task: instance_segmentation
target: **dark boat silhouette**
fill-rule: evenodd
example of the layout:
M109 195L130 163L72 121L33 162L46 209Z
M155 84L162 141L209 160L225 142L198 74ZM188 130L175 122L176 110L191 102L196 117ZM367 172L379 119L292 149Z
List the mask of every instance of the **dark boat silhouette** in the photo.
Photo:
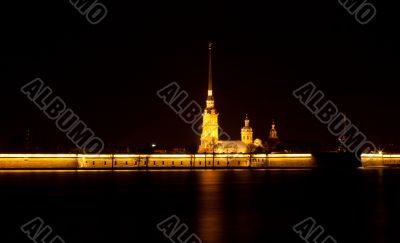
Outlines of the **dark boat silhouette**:
M357 168L362 166L361 162L354 153L348 152L329 151L327 152L318 152L312 153L312 155L318 167L325 168Z

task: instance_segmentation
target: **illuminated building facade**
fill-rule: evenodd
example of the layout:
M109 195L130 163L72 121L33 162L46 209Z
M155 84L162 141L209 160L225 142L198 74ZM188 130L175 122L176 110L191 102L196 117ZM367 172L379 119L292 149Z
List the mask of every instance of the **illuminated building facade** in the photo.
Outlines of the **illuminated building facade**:
M218 114L215 108L214 104L214 100L212 88L212 43L209 43L209 66L208 89L208 93L206 103L206 107L203 114L202 132L201 137L201 143L199 149L199 153L211 153L215 151L215 147L218 143Z
M246 115L244 127L241 130L241 140L231 140L227 141L219 140L219 135L218 114L216 110L215 105L212 87L212 43L209 43L209 65L208 86L208 90L206 102L206 107L203 113L202 133L200 139L200 145L198 151L200 153L248 153L253 151L257 148L263 148L262 141L259 139L253 140L253 132L250 126L250 121L247 115Z

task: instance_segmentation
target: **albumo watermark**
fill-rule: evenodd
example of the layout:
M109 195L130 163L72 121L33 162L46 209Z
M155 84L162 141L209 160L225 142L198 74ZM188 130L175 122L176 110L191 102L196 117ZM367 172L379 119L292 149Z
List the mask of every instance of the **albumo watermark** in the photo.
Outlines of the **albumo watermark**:
M376 152L377 150L375 145L370 141L367 138L343 113L339 111L337 107L331 100L327 100L323 92L316 89L316 86L311 82L309 82L293 91L293 96L299 100L320 122L326 125L330 133L338 138L339 140L346 149L351 152L361 161L360 155L363 153Z
M65 241L58 235L54 234L52 228L49 226L44 224L44 220L39 217L36 217L28 222L22 226L21 227L22 232L23 232L27 235L29 239L36 243L65 243Z
M330 235L326 234L324 229L321 225L317 225L315 220L311 217L308 217L297 224L292 228L294 232L300 236L305 242L310 243L337 243L337 241Z
M338 0L341 5L352 15L354 15L355 18L359 23L364 25L370 22L376 15L377 10L376 9L374 5L370 3L366 0Z
M82 149L84 153L101 153L104 147L104 142L98 137L94 133L71 109L67 107L66 103L58 96L53 95L52 89L44 84L44 83L40 78L36 78L22 87L21 92L27 96L48 118L54 121L58 129L66 134L69 139L80 149Z
M102 21L106 16L107 14L107 9L104 4L100 3L96 0L69 0L69 1L82 15L86 16L86 18L90 23L95 25Z
M158 224L157 225L157 229L163 232L164 236L168 238L171 242L176 243L199 243L203 242L201 240L196 234L192 233L187 233L188 229L188 227L185 223L181 223L180 219L175 215L172 215Z
M200 136L202 132L202 109L200 105L195 100L187 101L188 93L179 86L176 82L172 82L164 87L157 91L157 96L163 100L177 115L179 115L185 123L190 124L193 131L196 135ZM219 139L224 140L231 140L231 138L219 125L218 127Z

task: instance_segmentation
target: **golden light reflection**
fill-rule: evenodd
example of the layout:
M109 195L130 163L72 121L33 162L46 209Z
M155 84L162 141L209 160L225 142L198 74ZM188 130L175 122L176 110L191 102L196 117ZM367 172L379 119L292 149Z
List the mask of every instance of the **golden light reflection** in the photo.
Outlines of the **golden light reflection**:
M203 171L200 173L198 173L199 179L199 194L198 201L199 207L197 210L198 215L197 216L198 233L203 242L222 242L222 237L224 233L223 226L225 224L224 219L223 210L224 204L221 183L222 175L221 171Z

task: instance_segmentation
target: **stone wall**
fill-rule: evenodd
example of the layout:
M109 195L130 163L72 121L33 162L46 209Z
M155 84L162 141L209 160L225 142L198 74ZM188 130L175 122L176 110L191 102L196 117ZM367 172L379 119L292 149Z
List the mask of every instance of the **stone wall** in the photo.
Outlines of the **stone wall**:
M311 155L305 154L259 154L255 155L241 154L219 154L213 155L195 154L163 154L141 155L134 154L124 155L84 155L80 154L76 155L46 154L42 155L36 154L32 155L26 154L12 155L0 154L0 169L116 169L177 168L245 168L249 167L258 168L310 168L317 166ZM400 166L400 155L362 155L362 162L364 167L383 166Z

